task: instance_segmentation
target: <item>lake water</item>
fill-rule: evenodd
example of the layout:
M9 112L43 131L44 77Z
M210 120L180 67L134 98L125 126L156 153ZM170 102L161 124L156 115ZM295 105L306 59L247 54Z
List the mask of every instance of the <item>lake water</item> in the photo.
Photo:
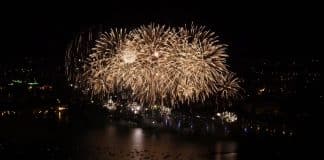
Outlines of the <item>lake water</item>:
M292 139L280 139L238 137L218 137L210 135L206 136L198 135L186 135L175 132L152 129L148 129L137 127L131 127L115 122L110 122L104 119L90 119L78 117L74 119L70 118L64 119L64 115L60 115L59 119L52 119L40 120L30 119L0 120L0 159L56 159L105 160L109 159L124 160L132 159L136 160L145 159L143 160L162 159L205 160L214 159L222 160L251 159L275 159L288 158L295 154L294 151L298 151Z

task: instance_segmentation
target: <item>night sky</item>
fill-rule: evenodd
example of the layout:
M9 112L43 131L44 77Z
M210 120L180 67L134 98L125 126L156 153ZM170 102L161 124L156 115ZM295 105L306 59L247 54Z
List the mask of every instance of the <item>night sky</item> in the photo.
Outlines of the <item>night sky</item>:
M2 60L13 59L26 56L39 57L49 57L56 61L61 63L64 58L64 51L67 45L75 33L94 24L105 24L112 26L130 27L153 22L163 24L177 25L194 23L204 25L219 34L223 42L229 44L229 50L232 60L239 62L241 58L275 56L320 56L320 52L315 50L319 42L314 38L318 36L317 28L319 28L320 15L318 10L307 5L301 4L297 6L290 4L285 5L281 4L244 5L229 5L204 3L198 4L180 4L174 5L168 2L152 4L148 7L138 4L134 6L125 2L121 2L118 4L90 4L86 7L73 6L53 7L49 4L45 7L14 7L8 11L3 11L2 17L1 36L3 48L1 55Z

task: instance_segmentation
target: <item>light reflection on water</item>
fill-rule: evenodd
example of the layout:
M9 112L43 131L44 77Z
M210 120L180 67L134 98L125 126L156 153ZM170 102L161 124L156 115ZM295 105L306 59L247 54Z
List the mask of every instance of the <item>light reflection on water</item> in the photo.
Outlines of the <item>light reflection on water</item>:
M187 135L182 133L155 129L132 128L124 123L108 122L102 119L87 119L79 117L74 118L68 117L66 113L62 112L60 119L58 113L46 119L26 119L0 120L0 160L5 159L3 155L9 159L23 159L30 158L35 159L35 156L40 159L66 159L89 160L96 159L100 160L113 159L119 160L138 159L143 159L147 160L154 159L191 159L196 160L205 159L209 160L216 159L221 160L226 159L230 160L241 159L252 159L248 157L255 159L263 159L269 157L268 159L277 159L277 157L282 157L282 153L289 156L291 152L286 149L293 147L289 141L285 142L281 141L260 141L248 139L238 139L234 140L229 137L217 137L217 135L196 136L191 134ZM11 157L16 156L16 158Z
M62 120L62 113L60 112L58 112L58 119L61 120Z
M140 128L135 128L134 130L133 128L131 135L132 143L131 147L132 146L137 149L140 150L144 149L143 148L143 145L145 145L144 143L144 139L143 130Z
M233 141L218 142L205 140L201 141L193 140L192 137L184 137L167 132L157 133L141 128L121 128L118 126L112 125L108 125L102 130L91 130L86 134L74 140L83 146L81 153L81 159L88 156L91 160L91 155L98 159L106 159L104 158L113 159L192 159L196 160L203 159L216 159L220 160L225 159L233 160L237 159L237 144Z
M227 159L230 160L236 160L237 158L237 154L236 152L232 152L230 151L235 151L237 150L237 146L235 142L227 142L227 144L225 144L221 142L217 142L215 146L216 151L215 158L217 160Z
M67 110L61 110L53 112L36 110L32 112L30 118L14 112L5 111L6 115L0 119L0 159L2 160L4 155L10 159L25 159L30 155L33 159L36 154L41 159L78 159L82 160L89 159L116 159L120 160L127 159L192 159L196 160L205 159L227 159L231 160L240 159L252 159L247 157L262 157L256 159L263 159L268 156L271 159L275 159L283 154L288 155L292 152L287 151L287 148L295 147L288 141L284 142L279 139L279 141L262 141L251 139L247 142L241 137L235 141L228 137L222 137L218 130L211 125L208 129L213 130L213 134L195 136L190 133L187 135L183 135L189 132L178 132L162 131L155 129L147 129L127 127L128 126L137 126L124 122L108 121L100 116L86 116L82 114L76 114L72 113ZM175 125L186 129L181 123L174 122ZM11 158L16 154L19 158Z
M9 156L17 154L14 152L22 152L20 155L28 154L33 155L38 154L45 157L52 156L59 157L54 159L61 159L64 155L73 159L77 159L81 160L88 159L95 159L104 160L109 159L124 160L133 159L135 160L144 159L148 160L153 159L191 159L195 160L206 159L216 159L220 160L225 159L233 160L237 159L237 143L234 141L228 141L216 140L212 137L194 136L185 135L167 131L159 131L152 129L132 128L117 124L98 121L88 124L81 121L70 121L64 112L57 112L56 123L42 119L29 121L19 121L7 122L0 122L5 124L0 126L0 139L4 137L9 138L14 142L14 148L20 145L23 146L21 151L12 150L13 154L9 154ZM24 154L26 148L31 149ZM31 146L26 147L26 143ZM38 152L40 150L47 152ZM55 154L50 152L56 152Z

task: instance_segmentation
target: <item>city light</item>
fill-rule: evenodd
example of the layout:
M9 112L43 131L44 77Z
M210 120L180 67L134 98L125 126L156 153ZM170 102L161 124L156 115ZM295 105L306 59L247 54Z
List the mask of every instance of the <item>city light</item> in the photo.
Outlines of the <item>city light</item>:
M69 109L66 107L60 106L59 108L58 106L58 111L63 111Z
M131 102L133 103L130 103L126 106L132 111L133 111L134 114L138 114L142 109L142 106L135 102Z

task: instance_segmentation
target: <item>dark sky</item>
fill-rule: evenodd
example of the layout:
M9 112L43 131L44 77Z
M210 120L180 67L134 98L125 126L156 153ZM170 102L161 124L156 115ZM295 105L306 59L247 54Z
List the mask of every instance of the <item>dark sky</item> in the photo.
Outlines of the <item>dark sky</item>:
M194 22L198 24L206 25L211 29L220 35L221 39L226 43L230 45L229 50L232 57L238 59L244 57L280 56L315 55L321 54L315 48L319 42L315 38L318 33L316 30L319 28L320 16L319 10L306 5L301 4L296 7L293 5L283 5L279 4L271 5L266 4L253 6L227 5L206 3L196 4L186 4L174 5L166 3L162 5L152 3L149 7L138 4L134 6L130 4L126 5L122 2L118 4L92 4L87 7L69 6L63 8L53 7L24 7L12 9L2 14L1 36L3 49L1 55L1 59L6 59L7 57L40 56L51 57L55 60L63 60L64 51L69 41L71 40L74 33L93 24L105 24L113 26L119 26L128 27L152 22L176 25Z

